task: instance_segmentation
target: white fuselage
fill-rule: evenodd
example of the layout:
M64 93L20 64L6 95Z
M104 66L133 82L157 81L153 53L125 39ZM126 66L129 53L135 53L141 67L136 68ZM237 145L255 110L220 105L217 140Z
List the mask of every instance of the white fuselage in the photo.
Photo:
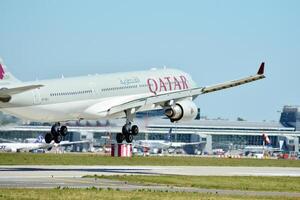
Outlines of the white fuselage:
M106 110L115 105L119 105L125 102L136 99L137 97L141 98L150 94L158 94L171 91L182 90L196 87L195 83L188 74L179 70L171 69L161 69L159 70L141 71L137 72L96 75L87 76L83 77L67 78L30 82L31 83L19 83L14 85L10 85L11 87L22 86L22 84L39 84L44 85L37 89L32 90L13 95L9 103L0 103L0 109L8 113L24 119L36 121L49 122L67 121L72 120L87 119L91 120L95 119L123 117L125 113L120 113L112 115L107 115ZM152 108L143 107L141 110L152 110L156 108Z
M48 145L45 143L0 143L0 152L11 152L24 151L28 151L43 148Z

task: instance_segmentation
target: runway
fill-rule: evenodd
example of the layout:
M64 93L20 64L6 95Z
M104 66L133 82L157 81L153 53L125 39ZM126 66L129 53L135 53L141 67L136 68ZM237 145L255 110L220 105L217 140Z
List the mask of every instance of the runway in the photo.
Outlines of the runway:
M45 166L37 165L20 165L16 166L0 166L0 179L16 177L16 178L20 177L24 178L25 177L29 178L40 177L81 177L87 175L95 175L93 174L102 175L151 175L180 175L203 176L289 176L300 177L300 168L274 167L220 167L212 166L214 167L206 166L66 166L68 165L60 166L55 165L53 166L49 165Z
M54 188L58 187L81 188L97 187L98 188L108 188L124 190L134 190L145 189L159 191L170 191L211 193L237 195L273 196L293 196L300 197L300 193L278 192L259 192L230 190L203 189L195 188L171 187L163 185L149 186L138 184L130 184L125 182L103 179L82 178L82 176L89 175L158 175L184 175L207 176L289 176L300 177L300 168L291 168L259 167L203 167L175 166L43 166L27 165L25 166L0 166L0 187L5 188Z

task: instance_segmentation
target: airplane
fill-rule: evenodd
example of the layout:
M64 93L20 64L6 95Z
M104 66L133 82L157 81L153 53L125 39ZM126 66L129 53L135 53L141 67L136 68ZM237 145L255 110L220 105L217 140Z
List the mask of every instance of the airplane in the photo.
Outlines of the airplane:
M155 154L157 154L158 150L169 151L167 152L172 153L176 151L177 150L182 149L186 146L195 146L203 144L203 142L173 142L162 140L136 140L138 141L133 141L133 147L136 148L146 148Z
M77 144L89 143L89 141L77 141L73 142L63 141L62 140L60 144L57 144L53 142L49 144L45 142L44 138L40 135L32 142L22 143L18 142L4 143L0 143L0 152L18 152L25 151L27 152L39 149L50 149L54 147L68 146L72 145Z
M194 145L194 146L202 144L204 142L172 142L171 139L171 134L173 134L173 128L170 128L168 133L166 136L165 140L139 140L134 142L133 145L135 147L146 147L152 149L169 149L173 148L174 149L178 148L182 148L189 145Z
M160 148L164 149L174 147L172 148L177 148L186 146L191 145L198 145L203 143L201 142L174 142L162 140L139 140L134 143L134 146L141 147L147 147Z
M125 124L122 128L122 131L116 135L116 141L121 144L125 139L127 143L133 142L133 137L139 133L139 127L132 124L136 113L140 111L147 111L159 109L164 109L165 115L169 118L171 122L177 122L183 120L191 120L195 118L198 112L197 107L193 100L201 95L237 86L265 78L264 71L264 63L261 64L257 74L240 79L210 86L198 87L189 74L183 71L171 68L153 69L146 71L142 71L94 75L46 80L26 82L22 82L14 77L7 69L2 59L0 61L0 110L7 113L26 120L41 122L48 122L53 124L49 133L45 135L45 140L47 144L54 140L58 144L68 132L68 128L64 123L69 121L84 120L95 120L121 118L126 118Z

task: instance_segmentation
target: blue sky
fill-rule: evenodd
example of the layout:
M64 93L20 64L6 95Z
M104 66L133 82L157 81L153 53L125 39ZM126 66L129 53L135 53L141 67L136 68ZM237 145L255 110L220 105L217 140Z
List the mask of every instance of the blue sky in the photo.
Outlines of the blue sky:
M163 66L179 68L191 74L197 83L201 86L208 85L241 77L255 73L261 61L265 61L267 79L244 86L206 95L200 96L196 102L201 109L203 114L211 118L221 117L231 119L235 119L239 116L251 121L264 120L278 120L279 112L284 104L300 104L300 93L298 89L300 66L300 1L255 0L251 1L218 1L214 0L200 1L177 1L173 0L131 1L95 1L53 0L49 1L31 0L24 1L10 0L0 0L0 55L4 60L9 69L15 76L24 81L58 77L62 75L71 76L98 73L138 70Z

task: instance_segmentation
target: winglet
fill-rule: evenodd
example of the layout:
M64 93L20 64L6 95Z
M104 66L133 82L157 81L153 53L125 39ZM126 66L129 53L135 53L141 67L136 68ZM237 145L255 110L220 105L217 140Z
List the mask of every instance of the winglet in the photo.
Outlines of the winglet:
M265 63L263 62L262 62L259 69L257 73L259 75L263 75L264 73L264 67Z

